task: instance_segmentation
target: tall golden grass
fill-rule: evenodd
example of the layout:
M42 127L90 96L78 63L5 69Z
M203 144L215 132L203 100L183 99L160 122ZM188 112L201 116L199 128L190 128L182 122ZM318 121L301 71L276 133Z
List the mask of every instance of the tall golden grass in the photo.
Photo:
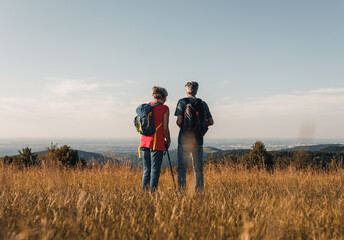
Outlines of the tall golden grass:
M188 189L181 194L174 190L170 171L163 171L158 189L155 193L144 192L140 189L142 172L138 169L133 169L123 166L108 165L84 170L71 170L48 167L21 170L0 166L0 239L344 239L344 171L339 169L328 173L323 173L308 171L300 172L292 170L276 172L272 174L260 171L237 170L227 166L219 167L206 166L205 171L205 191L198 193L194 191L193 172L187 174Z

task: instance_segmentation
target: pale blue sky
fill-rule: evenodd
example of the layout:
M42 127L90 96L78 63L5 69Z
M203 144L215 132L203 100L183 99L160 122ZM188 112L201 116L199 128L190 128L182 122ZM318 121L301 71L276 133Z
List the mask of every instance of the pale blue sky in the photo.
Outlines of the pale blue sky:
M215 125L209 133L209 137L252 137L256 138L271 137L343 137L344 102L344 1L321 1L314 0L296 1L108 1L13 1L0 1L0 137L136 137L132 122L137 104L150 99L150 93L152 85L161 85L169 91L168 104L173 114L177 100L184 96L184 84L192 79L200 83L199 97L207 101L215 119ZM172 135L176 136L175 118L171 116Z

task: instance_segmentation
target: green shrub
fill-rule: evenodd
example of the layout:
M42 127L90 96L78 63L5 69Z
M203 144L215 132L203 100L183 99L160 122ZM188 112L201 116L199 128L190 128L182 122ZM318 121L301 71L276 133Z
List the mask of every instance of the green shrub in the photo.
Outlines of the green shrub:
M2 158L1 159L2 164L7 165L14 165L20 167L20 168L32 166L35 166L39 164L38 155L32 152L31 148L27 147L25 148L23 148L22 151L18 150L19 154L18 156L6 156Z
M79 158L77 150L73 150L70 146L65 145L58 148L56 143L55 145L51 144L51 146L47 148L48 152L48 154L46 158L51 160L63 166L70 166L85 165L85 161Z
M271 170L273 167L273 160L271 154L268 153L263 142L259 141L257 141L252 145L252 149L249 154L243 156L243 161L247 166L249 168L253 168L257 167L259 169L266 168L264 169Z
M19 165L24 165L26 167L30 166L34 166L38 164L38 158L37 154L32 153L32 152L31 148L27 147L23 149L21 150L23 151L18 151L20 155L15 159L15 160L19 162Z

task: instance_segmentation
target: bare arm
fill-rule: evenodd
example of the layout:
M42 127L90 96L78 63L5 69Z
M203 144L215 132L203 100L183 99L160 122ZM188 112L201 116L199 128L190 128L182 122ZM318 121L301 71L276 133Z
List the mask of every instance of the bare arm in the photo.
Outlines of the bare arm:
M183 119L182 115L178 115L177 118L176 124L180 127L181 127Z
M170 145L171 139L170 139L169 122L169 110L167 110L164 115L163 118L163 132L164 138L166 139L167 149Z
M207 120L208 126L210 126L214 124L214 122L213 118L208 118Z

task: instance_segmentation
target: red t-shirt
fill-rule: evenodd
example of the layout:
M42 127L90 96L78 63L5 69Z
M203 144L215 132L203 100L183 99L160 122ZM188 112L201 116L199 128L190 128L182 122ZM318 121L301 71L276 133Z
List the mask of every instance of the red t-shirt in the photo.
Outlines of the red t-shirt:
M148 136L141 135L141 142L140 147L144 147L156 150L163 151L165 151L165 140L163 134L163 126L162 128L163 117L165 113L168 109L168 106L162 104L155 106L153 109L153 113L154 125L157 130L155 134ZM154 105L154 102L151 102L150 105ZM154 145L155 145L155 149L154 149Z

